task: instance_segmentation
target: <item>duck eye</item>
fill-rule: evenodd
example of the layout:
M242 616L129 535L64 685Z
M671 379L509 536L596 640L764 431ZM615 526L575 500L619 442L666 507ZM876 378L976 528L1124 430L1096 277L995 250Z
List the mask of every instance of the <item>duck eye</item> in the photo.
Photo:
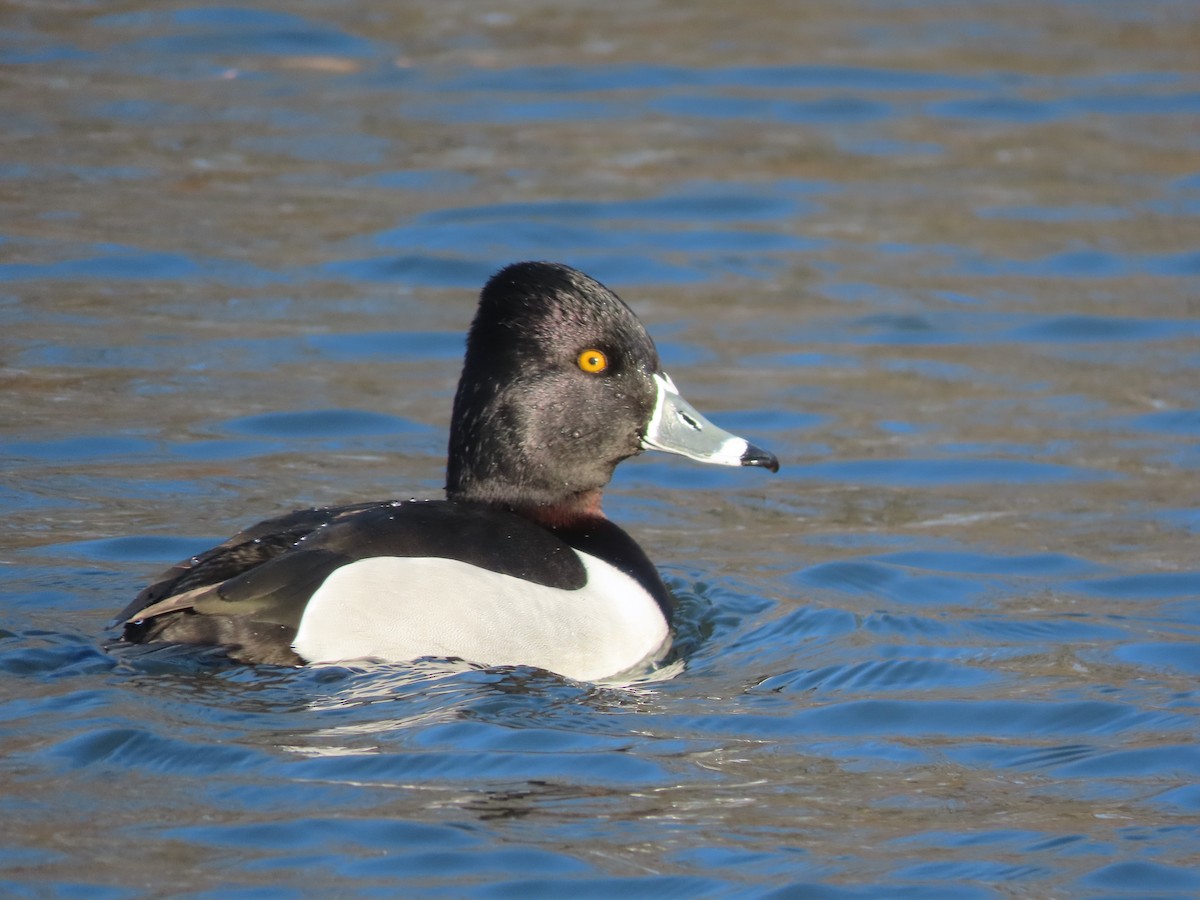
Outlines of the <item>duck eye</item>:
M590 348L581 352L577 358L577 363L580 369L585 372L594 374L604 372L608 367L608 360L606 355L598 349Z

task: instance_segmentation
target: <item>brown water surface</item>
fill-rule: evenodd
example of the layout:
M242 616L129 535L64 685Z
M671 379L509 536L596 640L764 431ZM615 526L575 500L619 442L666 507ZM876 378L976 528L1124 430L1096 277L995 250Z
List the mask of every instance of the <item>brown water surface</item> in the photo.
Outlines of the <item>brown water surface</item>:
M0 889L14 896L317 895L724 895L784 888L811 896L1189 896L1200 893L1197 681L1200 631L1200 13L1191 2L721 4L353 3L210 7L181 3L5 6L0 145L0 560ZM528 257L569 262L610 284L647 322L671 375L698 409L780 454L778 477L647 456L622 466L605 507L656 559L681 601L682 675L624 690L576 684L533 670L465 672L433 663L359 671L231 667L187 653L136 655L106 649L104 624L159 569L260 518L304 505L439 494L449 409L476 290L501 264Z

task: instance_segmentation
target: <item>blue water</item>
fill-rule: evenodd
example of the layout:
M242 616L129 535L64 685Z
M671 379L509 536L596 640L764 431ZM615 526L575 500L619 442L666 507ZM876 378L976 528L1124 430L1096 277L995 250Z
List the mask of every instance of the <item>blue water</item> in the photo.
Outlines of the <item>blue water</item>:
M1189 2L1039 4L1032 7L896 3L640 8L440 5L354 2L319 7L87 6L62 17L15 6L4 23L0 197L0 895L19 897L463 896L1186 897L1200 895L1200 400L1200 12ZM305 505L439 493L449 409L476 290L497 267L520 258L560 259L610 283L647 322L671 376L709 417L780 454L778 476L645 456L620 467L605 508L647 548L681 603L678 668L632 686L578 684L538 671L442 665L307 669L234 666L209 652L114 646L106 624L155 573L256 520Z

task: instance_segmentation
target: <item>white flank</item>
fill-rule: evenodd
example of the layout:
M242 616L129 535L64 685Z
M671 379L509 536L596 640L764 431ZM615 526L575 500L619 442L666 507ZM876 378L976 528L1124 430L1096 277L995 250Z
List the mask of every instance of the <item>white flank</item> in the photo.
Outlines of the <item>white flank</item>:
M448 559L377 557L354 562L335 570L310 599L293 645L298 654L313 664L366 659L400 662L426 657L455 657L486 666L531 665L582 681L597 681L632 668L665 649L668 633L667 623L653 598L633 579L598 558L578 553L587 571L587 586L575 592L551 588Z

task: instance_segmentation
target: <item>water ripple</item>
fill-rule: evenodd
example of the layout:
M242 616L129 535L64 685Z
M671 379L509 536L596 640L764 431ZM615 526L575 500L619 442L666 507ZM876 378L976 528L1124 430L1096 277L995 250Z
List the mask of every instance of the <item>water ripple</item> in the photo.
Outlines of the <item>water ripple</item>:
M983 4L906 3L886 17L832 3L790 16L769 4L733 14L714 5L526 6L279 3L266 9L220 6L78 7L56 16L17 3L6 18L0 282L0 576L0 893L5 896L328 895L797 897L1189 896L1197 892L1198 515L1197 304L1200 192L1194 123L1200 104L1190 4L1028 4L1018 17ZM781 455L779 476L647 456L620 466L605 507L648 550L679 601L673 662L630 685L587 685L522 667L488 670L453 661L290 669L233 665L217 651L122 646L105 624L156 572L262 517L307 505L437 493L463 332L482 281L514 258L560 258L610 283L649 324L671 373L701 410Z

